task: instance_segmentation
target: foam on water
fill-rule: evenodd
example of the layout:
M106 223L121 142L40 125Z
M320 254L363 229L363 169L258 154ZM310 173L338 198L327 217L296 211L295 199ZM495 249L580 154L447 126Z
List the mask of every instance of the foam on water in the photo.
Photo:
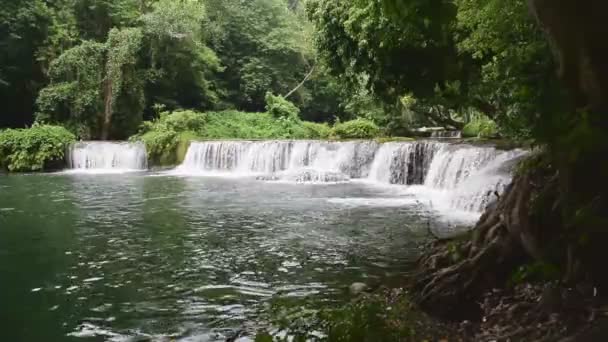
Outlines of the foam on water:
M511 179L510 170L503 170L503 165L525 153L521 150L503 151L487 146L475 146L427 140L412 142L391 142L380 144L373 141L332 142L324 141L275 141L217 141L192 143L183 164L172 173L179 175L192 175L242 177L254 177L259 180L295 183L313 183L332 184L364 180L375 186L399 186L403 197L394 196L371 199L330 199L329 202L343 205L380 206L401 206L423 204L441 215L455 217L459 220L472 221L502 192Z

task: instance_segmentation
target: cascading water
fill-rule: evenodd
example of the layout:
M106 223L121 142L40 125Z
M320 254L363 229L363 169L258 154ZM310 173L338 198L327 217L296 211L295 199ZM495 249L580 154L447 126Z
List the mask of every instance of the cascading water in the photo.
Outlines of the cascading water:
M311 183L343 182L352 179L360 179L376 183L406 185L409 192L417 195L435 209L445 211L462 211L478 215L511 179L510 172L501 167L508 161L523 155L523 151L501 151L491 147L481 147L428 140L412 142L390 142L382 144L371 141L338 142L318 141L220 141L192 143L183 164L177 169L177 173L186 174L200 173L205 174L221 173L242 176L255 176L261 180L285 181L301 183Z
M147 157L145 145L141 143L111 142L92 142L79 142L72 145L69 150L67 156L69 168L78 172L82 171L93 172L119 172L143 170L147 169Z
M462 138L462 133L461 131L451 130L446 130L442 131L435 131L431 133L431 138L446 139L458 139Z
M275 180L281 179L320 182L331 178L336 181L351 178L357 178L367 174L367 167L371 162L378 145L374 142L347 142L343 143L316 141L215 141L191 143L184 162L176 171L185 174L198 173L208 174L219 173L228 173L241 176L256 175Z
M422 184L424 180L430 164L436 151L440 149L443 144L429 141L419 141L421 142L409 143L388 142L384 144L379 148L372 164L368 179L379 183L400 184L405 185Z
M477 147L462 145L445 145L435 155L424 183L425 187L432 190L432 202L447 209L452 209L478 213L483 211L488 204L502 192L511 179L510 170L501 167L508 162L525 154L523 150L501 151L491 147Z

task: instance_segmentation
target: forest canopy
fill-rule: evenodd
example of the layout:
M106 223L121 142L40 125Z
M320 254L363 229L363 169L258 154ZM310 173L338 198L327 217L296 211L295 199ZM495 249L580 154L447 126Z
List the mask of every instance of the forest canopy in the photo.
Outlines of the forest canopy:
M527 138L548 124L540 118L562 106L562 99L548 42L529 14L525 0L508 0L508 5L496 0L418 1L271 0L240 1L236 0L61 0L50 3L42 0L1 0L0 45L5 52L0 58L0 99L4 104L0 127L25 127L35 122L63 125L82 139L125 139L138 132L143 121L157 119L160 112L177 110L266 112L268 93L285 97L299 109L299 119L330 123L358 118L373 120L387 135L409 135L413 127L440 126L451 128L494 126L483 122L495 122L504 136Z

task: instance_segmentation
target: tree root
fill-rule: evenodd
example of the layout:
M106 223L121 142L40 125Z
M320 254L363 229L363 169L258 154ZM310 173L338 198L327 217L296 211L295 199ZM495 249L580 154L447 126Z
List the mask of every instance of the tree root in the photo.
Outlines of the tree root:
M530 222L530 202L534 192L538 190L532 176L525 174L516 176L506 191L490 209L483 214L473 231L472 239L466 243L462 243L456 248L463 253L466 259L455 262L453 255L454 244L442 242L435 244L433 250L420 260L419 265L420 271L413 286L414 298L421 307L437 315L448 318L467 319L475 311L462 308L470 306L485 291L501 284L509 277L513 268L527 258L539 259L543 256L538 236L541 230Z

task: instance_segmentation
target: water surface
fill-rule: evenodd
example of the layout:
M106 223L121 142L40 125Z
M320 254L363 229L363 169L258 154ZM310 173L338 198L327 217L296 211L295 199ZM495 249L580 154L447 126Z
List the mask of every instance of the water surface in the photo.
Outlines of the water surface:
M250 178L176 177L144 173L121 175L91 175L65 174L0 176L0 339L7 341L198 341L217 340L237 329L253 329L263 323L260 316L270 301L287 298L305 305L336 305L345 299L345 288L356 280L372 284L401 281L418 252L418 245L427 236L428 226L433 224L426 209L414 198L394 189L355 182L340 184L296 184L256 181Z

